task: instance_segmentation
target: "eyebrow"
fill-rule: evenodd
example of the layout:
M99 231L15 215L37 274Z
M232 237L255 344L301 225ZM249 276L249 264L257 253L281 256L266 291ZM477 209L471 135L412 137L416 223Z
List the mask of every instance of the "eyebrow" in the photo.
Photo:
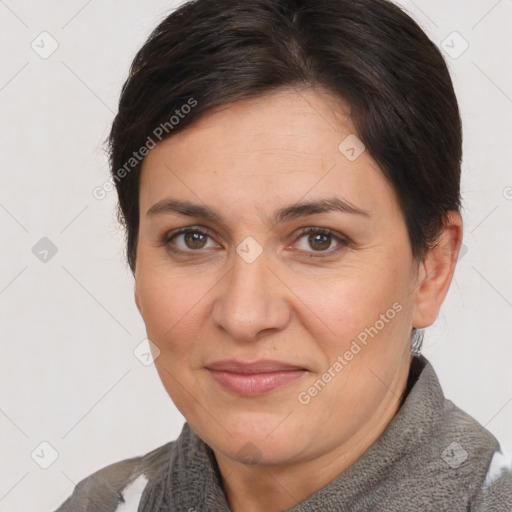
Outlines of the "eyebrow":
M367 217L371 216L369 211L359 208L346 200L335 197L312 201L305 201L297 203L281 208L274 213L274 224L296 218L304 217L316 214L334 211ZM186 216L202 218L215 222L221 223L225 223L224 217L218 212L208 206L181 200L167 198L158 202L148 209L146 215L151 216L168 213L175 213Z

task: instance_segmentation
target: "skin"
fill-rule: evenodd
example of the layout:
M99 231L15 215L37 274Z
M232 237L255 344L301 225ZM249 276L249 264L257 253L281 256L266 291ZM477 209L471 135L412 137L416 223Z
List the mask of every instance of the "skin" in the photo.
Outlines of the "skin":
M366 150L352 162L337 148L348 135L355 133L346 103L319 89L285 89L257 99L245 100L213 109L189 127L158 144L144 160L140 185L140 223L135 274L135 299L146 326L148 337L160 351L155 363L166 390L193 430L214 449L228 502L235 512L278 511L294 506L330 482L353 463L380 437L397 411L406 385L410 361L411 327L423 328L434 323L451 282L462 237L462 222L459 213L450 212L438 244L419 262L413 258L404 218L393 189ZM276 359L308 369L300 378L266 394L254 397L238 396L217 385L204 365L231 357L245 360ZM298 400L299 393L306 391L350 348L352 341L398 302L400 309L307 405ZM367 212L369 216L333 211L289 219L276 224L271 218L276 210L296 202L338 197ZM166 198L186 200L213 208L225 219L221 222L169 212L146 214L153 205ZM249 236L256 240L263 252L249 264L235 249ZM306 227L331 228L338 237L349 238L346 245L334 238L300 233ZM206 229L209 235L167 237L167 246L161 241L181 227ZM167 247L184 250L179 257Z

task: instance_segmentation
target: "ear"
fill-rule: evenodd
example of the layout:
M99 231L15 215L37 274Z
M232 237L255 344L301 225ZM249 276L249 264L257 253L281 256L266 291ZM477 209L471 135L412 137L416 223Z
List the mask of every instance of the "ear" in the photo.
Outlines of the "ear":
M450 211L447 215L444 227L437 245L429 250L419 267L415 292L415 299L413 308L412 327L423 328L432 325L437 318L442 304L445 298L452 280L462 240L462 219L458 211Z

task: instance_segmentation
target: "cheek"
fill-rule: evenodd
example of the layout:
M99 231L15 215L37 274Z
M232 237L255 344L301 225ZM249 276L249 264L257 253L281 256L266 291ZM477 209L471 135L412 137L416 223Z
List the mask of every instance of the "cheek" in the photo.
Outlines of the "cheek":
M149 339L158 345L161 351L181 351L191 347L191 341L204 323L205 307L208 293L213 285L205 274L199 274L192 271L178 273L167 270L160 271L142 272L137 281L137 290L141 306L144 321Z
M392 267L380 268L371 263L355 268L344 268L328 276L323 276L319 279L295 279L293 289L301 304L302 318L311 318L311 323L307 329L316 331L317 341L335 347L352 339L361 331L377 322L382 314L395 318L396 309L403 309L405 304L407 285L404 272ZM393 306L397 301L402 307Z
M168 268L164 271L157 271L153 268L152 272L142 273L138 281L138 291L148 338L158 347L159 353L155 361L155 366L164 387L179 411L190 420L197 414L194 400L190 399L191 395L200 400L201 396L197 380L199 376L195 370L201 365L201 344L206 336L200 331L209 325L205 308L207 292L213 287L204 276L193 276L171 272Z
M388 268L384 275L382 269L373 269L369 266L365 272L353 277L328 280L322 291L308 283L303 283L303 289L297 293L316 315L309 314L311 321L305 328L316 346L322 353L324 364L301 391L311 397L307 411L326 422L333 416L343 418L347 431L355 432L371 413L379 408L385 397L389 396L389 388L384 384L393 382L398 367L407 355L408 347L406 343L410 320L410 308L407 302L407 283L404 273ZM314 388L319 379L328 384L317 396Z

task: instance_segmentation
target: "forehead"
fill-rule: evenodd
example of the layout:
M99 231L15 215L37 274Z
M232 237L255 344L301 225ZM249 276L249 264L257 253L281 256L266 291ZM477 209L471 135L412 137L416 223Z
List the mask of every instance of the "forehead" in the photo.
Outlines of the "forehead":
M274 93L216 107L206 112L190 126L160 143L146 158L146 166L165 154L167 149L172 149L176 156L182 149L195 148L196 152L187 156L197 159L207 153L228 161L240 154L249 154L258 152L261 157L276 151L289 150L311 159L329 158L329 153L318 151L332 145L336 148L339 135L355 133L350 117L350 110L346 103L321 90L305 89L282 89Z
M272 197L287 203L307 199L319 199L336 192L363 209L383 207L386 201L396 203L393 191L376 164L357 137L350 115L350 109L344 101L322 91L305 89L299 90L283 90L273 94L220 106L207 112L190 126L159 143L146 157L143 163L140 190L141 213L166 196L210 200L227 207L226 200L249 209Z

